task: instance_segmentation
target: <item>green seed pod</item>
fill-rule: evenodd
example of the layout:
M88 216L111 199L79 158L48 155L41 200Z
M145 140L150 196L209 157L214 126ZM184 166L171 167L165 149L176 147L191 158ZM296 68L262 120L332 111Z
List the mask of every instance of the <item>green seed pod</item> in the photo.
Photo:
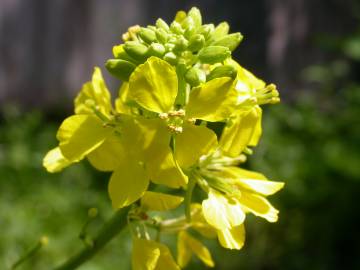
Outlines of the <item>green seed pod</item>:
M212 36L213 40L217 40L217 39L221 38L229 33L229 26L227 22L222 22L215 28L213 33Z
M176 65L178 61L178 59L176 55L172 52L169 52L165 54L163 58L164 60L173 65Z
M129 41L124 44L124 49L125 51L128 55L136 60L142 61L146 60L147 57L148 47L135 41Z
M210 44L216 46L221 46L228 47L230 51L234 51L236 48L240 43L243 38L243 36L239 33L232 33L234 34L227 35L217 40L214 42Z
M158 43L154 43L156 42L152 43L149 47L148 54L149 56L153 56L162 57L165 53L166 49L165 48L162 44Z
M199 52L198 57L201 62L209 64L213 64L218 63L223 61L231 55L231 54L230 50L226 47L220 46L209 46L204 48Z
M202 25L201 28L200 33L204 35L205 40L209 40L207 39L211 38L212 34L214 30L214 25L212 24L204 24L206 25Z
M188 46L188 42L183 36L179 36L174 44L175 45L173 49L174 52L180 52L186 50L186 49Z
M160 18L158 19L157 19L156 23L156 27L160 29L162 29L166 31L169 31L169 26L165 21Z
M168 34L165 30L161 29L157 29L155 33L156 33L156 37L159 42L163 44L165 44L167 42L168 38Z
M210 72L207 77L207 81L209 81L216 78L225 77L230 77L234 79L236 77L237 73L237 71L233 66L229 65L223 65L218 67L217 67Z
M111 59L107 61L105 65L106 69L113 75L118 78L124 81L128 81L131 74L134 70L136 67L135 65L127 61L119 59Z
M150 44L155 41L156 41L156 35L154 31L150 29L146 28L141 28L141 29L138 34L142 40L149 44Z
M178 22L175 21L171 23L170 28L171 31L176 34L181 35L185 32L184 31L181 26Z
M192 36L189 41L189 44L188 48L189 50L194 52L198 51L203 48L204 44L205 44L205 40L204 36L200 34L195 34L197 35Z
M192 7L188 13L188 16L192 19L196 28L200 27L202 24L202 17L199 9L195 7L193 7L193 9Z
M201 83L205 82L206 80L206 76L204 71L198 68L194 67L192 67L186 72L185 77L186 82L190 84L192 86L197 86Z

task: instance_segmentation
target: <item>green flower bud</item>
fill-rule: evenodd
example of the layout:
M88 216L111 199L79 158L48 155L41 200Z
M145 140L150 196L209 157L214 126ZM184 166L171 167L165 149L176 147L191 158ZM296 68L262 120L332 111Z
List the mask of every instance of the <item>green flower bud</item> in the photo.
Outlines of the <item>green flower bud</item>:
M223 61L231 55L231 54L230 50L226 47L220 46L209 46L204 48L199 52L198 57L201 62L209 64L213 64L218 63Z
M213 40L217 40L217 39L221 38L229 33L229 26L227 22L222 22L215 28L213 33L212 36Z
M204 24L206 25L202 25L201 28L200 33L204 35L205 40L209 39L211 36L214 30L214 25L212 24Z
M198 68L194 67L192 67L186 72L185 77L186 82L190 84L192 86L197 86L201 83L205 82L206 80L206 76L204 71Z
M165 21L160 18L156 21L156 27L165 31L169 31L169 26Z
M150 44L155 41L156 41L156 35L154 31L150 29L146 28L141 28L141 29L138 34L142 40L149 44Z
M224 65L217 67L210 72L207 77L207 81L209 81L216 78L223 77L228 77L235 78L237 74L237 71L233 66L229 65Z
M211 43L211 45L214 45L228 47L230 51L234 51L236 48L240 43L243 38L243 36L239 33L232 33L234 34L226 35L221 38L216 40L215 42Z
M168 34L165 30L161 29L157 29L155 33L156 33L156 37L159 42L163 44L165 44L167 42L168 38Z
M148 47L144 45L134 41L129 41L124 44L124 49L125 51L128 55L136 60L142 61L146 60L147 57Z
M166 50L164 46L162 44L158 43L153 43L149 46L148 55L151 56L155 56L160 57L164 55Z
M173 65L176 65L178 61L178 59L176 55L172 52L169 52L165 54L163 59L169 63Z
M189 44L188 49L193 52L198 51L203 48L203 47L205 44L205 39L203 35L199 34L192 36L189 41Z
M195 7L193 7L193 9L192 7L188 13L188 15L191 19L192 18L194 24L196 28L200 27L202 24L202 17L199 9Z
M181 26L178 22L175 21L171 23L170 28L171 31L176 34L181 35L185 32L184 31Z
M131 74L134 70L136 67L135 65L127 61L119 59L111 59L106 62L105 66L110 73L116 77L124 81L128 81Z
M175 43L174 42L175 47L173 48L174 52L180 52L186 50L186 49L188 46L188 42L183 36L179 36Z
M180 24L184 21L187 16L185 11L181 10L177 12L175 16L174 21L180 23Z
M129 62L130 62L138 64L140 63L133 58L128 55L124 50L124 45L122 44L123 45L118 45L113 47L113 53L115 58L125 60Z
M186 30L187 29L196 27L195 26L194 20L190 17L186 17L181 24L182 28Z

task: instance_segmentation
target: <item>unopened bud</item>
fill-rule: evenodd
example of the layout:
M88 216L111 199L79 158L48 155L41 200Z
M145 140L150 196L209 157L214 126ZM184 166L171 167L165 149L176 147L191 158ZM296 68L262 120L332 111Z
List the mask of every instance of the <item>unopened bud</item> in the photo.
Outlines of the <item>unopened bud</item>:
M47 236L43 236L41 237L39 243L40 241L41 246L47 246L49 241L49 240Z
M98 214L98 209L94 207L92 209L91 207L88 211L88 214L89 218L95 218Z
M202 24L202 17L199 9L195 7L193 7L193 9L192 7L188 13L188 17L192 18L194 24L196 28L200 27Z
M212 24L204 24L206 25L202 25L201 28L200 33L203 34L206 40L210 38L214 30L214 25Z
M105 66L110 73L116 77L124 81L128 81L131 74L134 70L136 67L135 65L125 60L117 59L111 59L106 62Z
M198 56L200 61L203 63L212 64L218 63L223 61L228 58L231 54L230 50L226 47L220 46L211 46L204 48L200 51Z
M185 80L192 86L197 86L201 83L205 82L206 80L206 75L204 71L198 68L194 67L192 67L186 72L185 76Z
M172 52L169 52L165 54L163 59L169 63L173 65L176 65L178 61L178 59L176 55Z
M204 44L205 44L205 40L204 36L200 34L196 34L190 38L188 48L189 50L194 52L198 51L203 48Z
M167 42L168 38L168 34L165 30L161 29L157 29L155 33L156 33L156 37L158 41L164 44Z
M124 44L120 45L118 45L113 47L113 54L115 58L125 60L132 63L136 63L139 61L137 61L133 58L128 55L125 51L123 47L124 47Z
M179 23L175 21L171 23L170 28L171 31L176 34L181 35L185 32L184 31L181 26L180 23Z
M229 65L223 65L218 67L217 67L211 71L207 77L207 81L209 81L216 78L225 77L230 77L234 79L236 77L237 73L236 69L233 66Z
M133 41L129 41L124 44L124 49L125 51L128 55L136 60L137 60L141 61L146 60L147 57L148 47L138 42Z
M188 46L188 42L183 36L179 36L179 37L174 44L175 45L173 50L176 52L180 52L186 50L186 49Z
M223 46L229 48L230 51L234 51L236 48L240 43L243 38L243 36L239 33L234 33L232 34L223 36L222 38L216 40L215 42L211 43L211 45Z
M149 46L148 55L151 56L155 56L160 57L164 55L166 50L164 46L162 44L158 43L153 43Z
M156 21L156 25L157 27L166 31L169 31L169 26L165 21L160 18Z
M229 33L229 26L227 22L222 22L215 28L213 34L212 32L212 37L215 41L216 40L220 38L221 38Z
M150 44L156 40L156 35L154 31L147 28L141 28L141 29L138 34L142 40L149 44Z
M182 23L185 19L187 16L185 11L181 10L177 12L175 16L174 21L178 23Z

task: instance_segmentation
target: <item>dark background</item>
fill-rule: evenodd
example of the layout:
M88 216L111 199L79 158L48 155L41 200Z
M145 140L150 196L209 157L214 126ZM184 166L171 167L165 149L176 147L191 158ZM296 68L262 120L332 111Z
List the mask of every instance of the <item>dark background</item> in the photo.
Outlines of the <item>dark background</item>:
M41 167L41 159L48 149L56 145L55 133L60 121L70 114L73 107L72 100L85 81L89 80L94 66L101 66L111 90L116 93L119 83L108 75L104 68L104 61L111 57L112 46L121 43L121 35L130 26L152 24L159 16L170 22L178 9L200 8L205 22L219 23L224 20L229 22L232 32L241 32L245 38L234 55L241 64L265 80L277 84L283 103L265 108L263 139L245 166L263 172L273 180L286 181L286 188L270 199L280 211L280 220L275 225L251 216L246 222L247 242L242 251L226 251L213 242L208 243L219 269L360 269L359 197L360 193L360 75L360 2L353 0L295 0L221 1L119 0L93 1L87 0L1 0L0 5L0 227L0 268L4 270L43 235L49 235L50 244L25 265L22 269L46 269L70 255L81 245L77 235L86 219L88 207L98 207L100 215L90 226L95 230L112 212L106 190L108 175L94 172L86 162L76 165L60 174L49 175ZM80 268L85 270L108 269L129 269L130 245L129 233L125 232L92 261ZM195 259L189 269L204 269Z

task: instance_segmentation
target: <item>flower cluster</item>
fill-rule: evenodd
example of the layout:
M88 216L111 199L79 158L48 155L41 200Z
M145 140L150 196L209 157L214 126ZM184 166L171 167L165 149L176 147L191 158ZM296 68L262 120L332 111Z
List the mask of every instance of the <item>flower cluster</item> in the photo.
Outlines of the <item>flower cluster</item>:
M210 267L215 266L210 253L200 240L203 237L216 238L223 247L231 249L241 249L245 240L244 221L248 212L272 222L277 222L278 212L265 197L275 193L283 187L283 183L270 181L262 174L240 168L239 164L243 163L261 137L261 105L279 102L278 92L273 84L267 85L232 59L231 53L239 44L242 38L239 33L229 34L229 25L224 22L215 27L213 24L202 24L201 14L197 8L193 8L187 13L180 11L170 25L158 18L155 25L145 27L133 26L123 36L124 43L113 48L114 59L107 60L106 66L109 72L123 81L114 105L99 68L95 68L92 80L84 84L75 101L75 113L63 121L57 133L58 146L48 152L44 159L44 165L49 172L56 172L85 158L98 170L112 172L108 187L109 196L115 209L132 206L127 218L133 237L133 269L153 269L164 270L185 268L193 254ZM162 233L173 233L178 235L178 253L176 261L167 246L159 241ZM159 213L177 208L182 205L185 213L177 218L166 219L159 217ZM192 194L195 189L202 190L205 200L200 200Z

